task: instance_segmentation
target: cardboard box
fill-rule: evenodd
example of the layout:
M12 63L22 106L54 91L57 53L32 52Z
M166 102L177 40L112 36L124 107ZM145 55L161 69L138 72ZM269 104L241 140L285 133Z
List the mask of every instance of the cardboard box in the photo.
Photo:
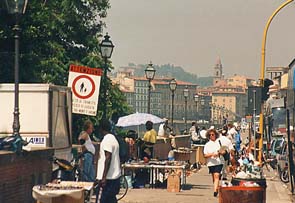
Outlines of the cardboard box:
M171 173L168 177L167 182L167 191L170 192L180 192L180 177L174 173L172 175Z

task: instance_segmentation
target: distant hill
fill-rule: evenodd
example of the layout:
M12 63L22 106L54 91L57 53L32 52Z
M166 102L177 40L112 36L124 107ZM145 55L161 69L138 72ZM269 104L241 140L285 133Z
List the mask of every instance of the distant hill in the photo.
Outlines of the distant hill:
M195 74L189 73L183 70L183 68L179 66L175 66L170 64L165 64L160 66L154 65L154 67L156 70L156 76L159 77L161 76L166 77L172 77L177 79L175 80L180 80L190 82L196 84L197 84L202 87L211 86L213 85L213 77L199 77ZM134 71L135 76L142 76L145 74L144 71L146 67L146 65L140 64L141 65L137 65L137 69L135 69L135 73Z

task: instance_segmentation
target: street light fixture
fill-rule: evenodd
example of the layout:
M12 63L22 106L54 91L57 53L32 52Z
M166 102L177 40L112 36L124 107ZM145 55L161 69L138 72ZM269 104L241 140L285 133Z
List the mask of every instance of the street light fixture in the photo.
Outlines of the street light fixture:
M26 9L26 8L28 1L29 0L5 0L6 5L8 13L11 14L17 14L15 15L24 14Z
M154 78L156 70L154 68L152 62L150 62L150 65L149 63L145 70L146 80L147 78L149 83L148 86L148 108L147 112L150 113L150 109L151 97L151 82Z
M172 79L169 83L169 87L172 93L172 103L171 107L172 105L171 109L172 107L171 112L171 121L172 127L174 130L174 119L173 121L174 115L174 101L175 91L177 87L177 83L175 79Z
M111 58L114 46L111 40L110 41L110 37L107 32L106 34L104 37L104 38L100 44L100 53L102 57L104 60L104 66L105 64L104 70L104 74L103 79L104 83L103 96L103 113L102 118L105 119L106 119L107 115L107 71L108 73L107 59Z
M187 100L189 95L189 91L187 85L183 91L183 93L185 100L185 130L187 133Z
M19 19L20 15L25 13L26 8L28 1L29 0L5 0L5 1L7 8L8 13L11 14L15 15L15 24L13 29L15 32L14 38L15 42L15 46L14 71L14 76L15 80L14 82L15 88L14 92L15 96L14 101L14 109L13 116L14 114L13 125L13 135L18 137L20 136L19 131L20 131L19 112L19 35L20 31L19 24Z
M196 94L194 96L194 100L196 104L196 112L197 112L196 117L197 123L199 119L198 116L198 112L199 114L198 110L199 96L200 95Z

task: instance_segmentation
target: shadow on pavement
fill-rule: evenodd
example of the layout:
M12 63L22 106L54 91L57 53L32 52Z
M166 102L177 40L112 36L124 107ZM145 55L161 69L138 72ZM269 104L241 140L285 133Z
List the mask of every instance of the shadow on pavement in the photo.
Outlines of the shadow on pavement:
M211 185L202 185L190 184L186 184L183 189L184 190L199 189L208 189L212 187Z

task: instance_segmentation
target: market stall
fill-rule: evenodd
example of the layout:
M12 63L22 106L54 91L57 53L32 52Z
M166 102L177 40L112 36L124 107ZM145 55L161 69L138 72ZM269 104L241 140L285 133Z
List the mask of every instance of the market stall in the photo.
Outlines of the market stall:
M34 199L37 200L37 203L58 203L62 202L65 203L79 203L90 202L91 197L93 192L92 191L93 183L89 182L82 182L64 181L60 181L62 182L54 183L49 183L42 185L38 185L34 186L32 190L32 194Z
M162 180L168 177L167 174L172 173L172 171L180 177L181 181L181 186L184 187L186 183L186 169L187 165L186 162L180 161L151 161L147 163L145 163L142 161L134 162L122 164L123 174L126 174L126 171L132 172L132 177L135 178L135 171L139 169L144 169L148 170L149 174L149 182L151 187L154 188L156 184L157 181Z

